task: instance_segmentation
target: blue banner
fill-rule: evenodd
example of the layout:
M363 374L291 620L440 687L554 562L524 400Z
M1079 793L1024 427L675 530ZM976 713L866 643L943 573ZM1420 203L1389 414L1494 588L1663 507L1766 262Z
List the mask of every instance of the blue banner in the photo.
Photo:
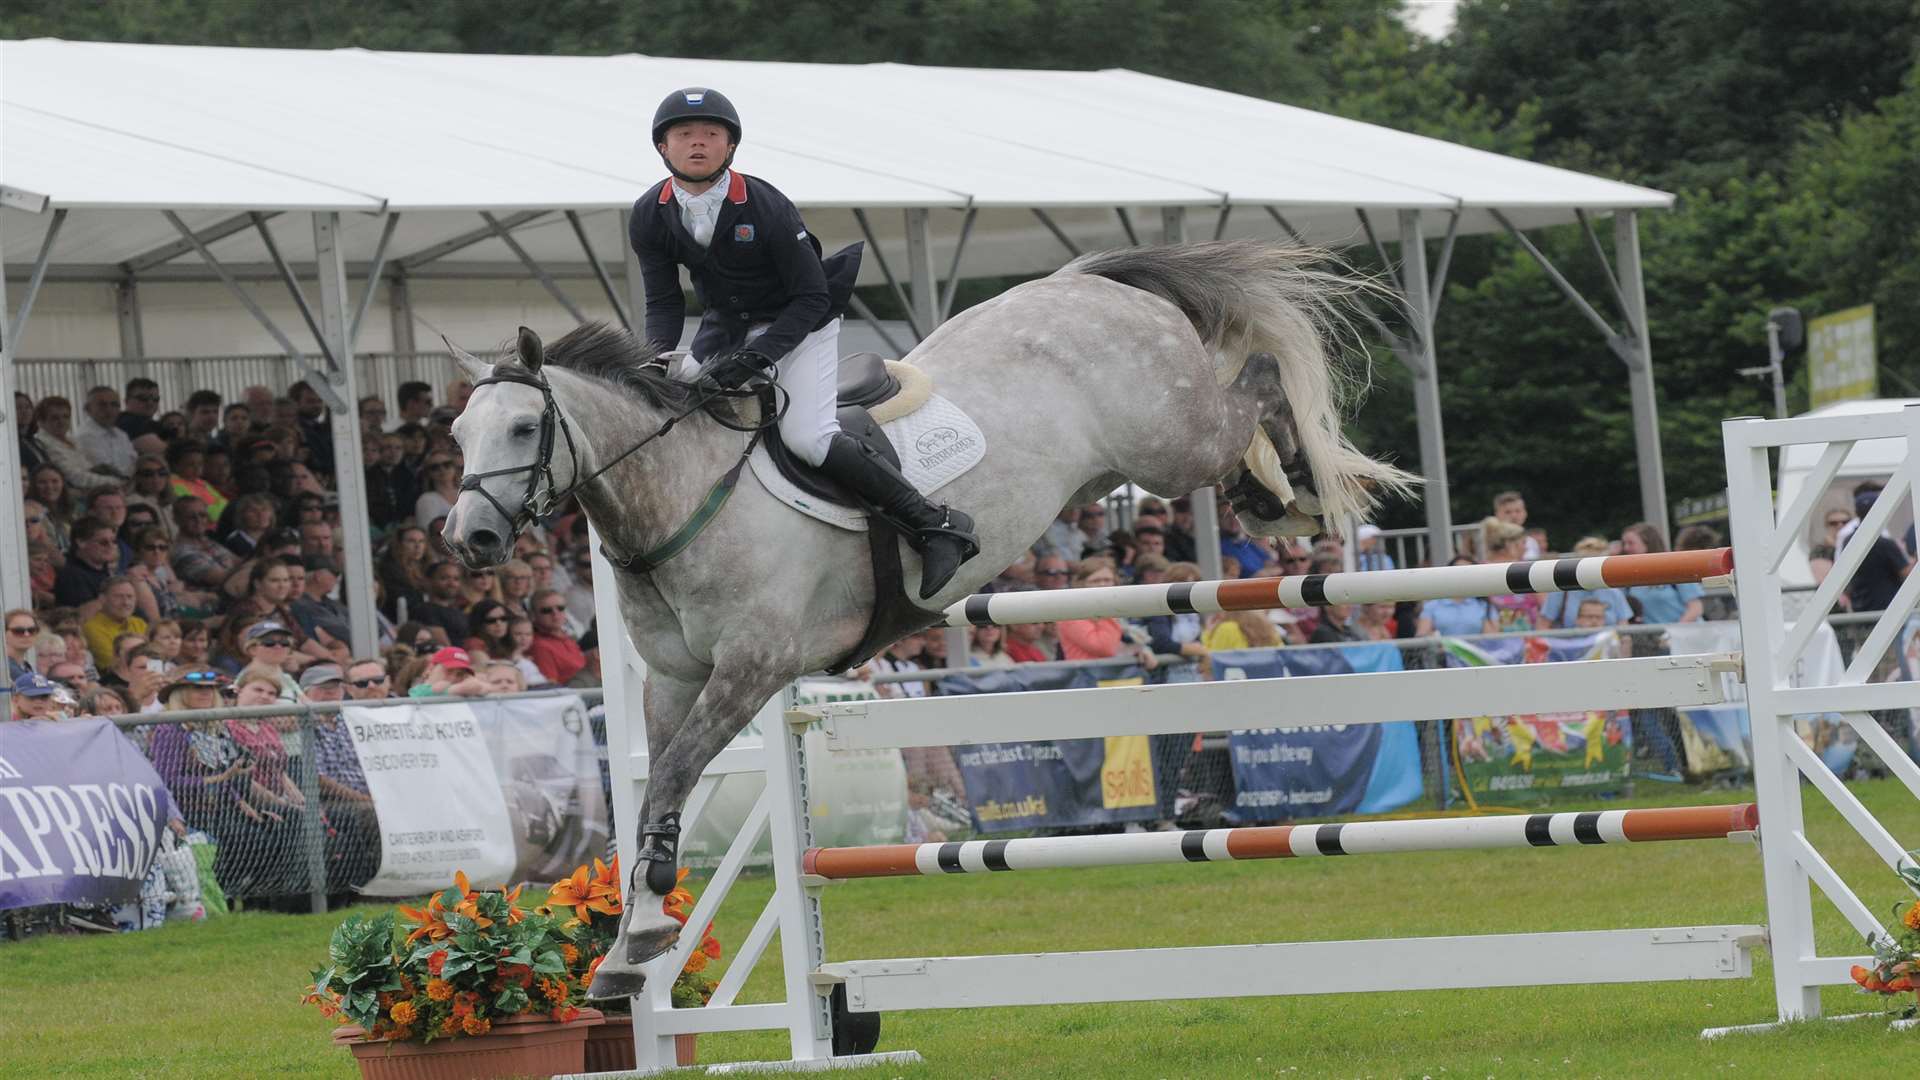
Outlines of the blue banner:
M110 721L99 719L0 722L0 909L55 903L119 903L136 900L170 819L179 816L169 792L143 755Z
M1246 728L1230 732L1229 749L1236 793L1228 818L1235 823L1388 812L1411 803L1423 796L1417 728L1412 722L1354 725L1335 723L1297 728ZM1389 643L1362 644L1286 650L1260 649L1221 651L1211 655L1214 679L1231 680L1402 671L1401 650Z
M1160 816L1161 784L1156 774L1152 739L1146 735L1095 739L1004 742L952 747L953 756L962 774L976 830L987 833L1042 828L1071 828L1156 820ZM1141 684L1147 680L1139 668L1127 668L1108 678L1083 669L1027 671L1016 669L983 669L980 674L946 679L939 684L940 694L983 694Z

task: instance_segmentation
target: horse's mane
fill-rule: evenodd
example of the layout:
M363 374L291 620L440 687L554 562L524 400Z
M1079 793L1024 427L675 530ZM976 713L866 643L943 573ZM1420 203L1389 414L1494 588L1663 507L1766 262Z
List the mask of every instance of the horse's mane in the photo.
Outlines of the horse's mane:
M605 383L629 397L638 399L653 407L678 413L690 408L698 398L695 386L670 378L657 360L660 351L631 333L597 321L584 324L544 346L543 366L562 369ZM522 367L510 350L502 366Z

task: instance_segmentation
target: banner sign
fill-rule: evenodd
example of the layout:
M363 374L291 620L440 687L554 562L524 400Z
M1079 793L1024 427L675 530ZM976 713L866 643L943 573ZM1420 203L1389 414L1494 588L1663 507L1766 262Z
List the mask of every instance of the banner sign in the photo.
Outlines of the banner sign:
M1497 799L1527 792L1546 794L1563 789L1576 789L1582 794L1603 794L1619 790L1629 778L1633 749L1630 716L1626 711L1590 711L1582 712L1463 718L1454 721L1452 747L1467 789L1477 798ZM1576 637L1443 638L1450 666L1469 667L1499 664L1568 662L1610 658L1619 654L1619 636L1613 630Z
M602 786L598 760L584 701L576 695L481 702L468 706L479 721L497 783L503 795L514 842L514 868L510 880L550 883L608 852L610 816Z
M1676 708L1688 775L1700 776L1723 772L1750 773L1752 769L1750 720L1744 684L1730 672L1720 675L1725 702L1717 706ZM1799 734L1833 771L1844 775L1857 751L1857 735L1836 713L1801 716L1794 721ZM1832 685L1838 682L1844 669L1837 636L1830 625L1819 625L1788 679L1789 686ZM1735 621L1681 623L1667 629L1673 655L1738 652L1741 648L1740 627ZM1885 680L1903 679L1904 660L1891 657L1884 669Z
M1228 746L1236 797L1226 817L1233 823L1267 822L1295 818L1381 813L1401 807L1422 797L1418 736L1415 723L1331 724L1291 728L1249 728L1231 731ZM1232 680L1396 671L1403 670L1401 651L1387 642L1315 648L1224 650L1211 655L1215 679Z
M360 891L375 896L416 896L445 887L460 870L479 888L509 882L517 864L515 833L476 710L462 702L430 705L344 708L341 714L357 750L377 815L382 846L379 871Z
M976 829L987 833L1042 828L1079 827L1155 820L1159 815L1159 788L1154 771L1151 740L1146 736L1119 737L953 746L953 757L962 774ZM1099 679L1085 669L1030 671L1000 669L946 679L940 685L941 693L983 694L1141 684L1145 679L1139 668L1128 668L1115 678Z
M57 721L0 721L0 909L55 903L116 904L137 900L170 819L179 816L171 796L146 758L110 721L95 718Z
M1866 305L1837 312L1808 321L1807 330L1807 349L1811 409L1841 401L1878 397L1874 305Z

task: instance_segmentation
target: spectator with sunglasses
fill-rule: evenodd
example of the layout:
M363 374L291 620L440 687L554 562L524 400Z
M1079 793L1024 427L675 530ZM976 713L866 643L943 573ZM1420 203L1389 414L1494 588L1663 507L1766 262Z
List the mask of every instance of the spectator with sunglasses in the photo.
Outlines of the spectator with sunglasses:
M374 658L355 658L345 669L346 678L343 687L346 698L357 701L380 700L393 697L390 677L384 661Z
M155 454L142 454L136 463L133 475L132 489L126 496L128 508L145 507L151 511L155 521L171 534L170 515L166 512L172 498L168 468L163 458Z
M533 609L534 637L527 654L549 682L565 686L586 667L586 658L578 643L566 633L567 604L565 596L555 589L535 593Z
M468 621L472 635L463 643L468 650L484 653L489 659L502 660L509 658L512 652L511 629L512 613L505 603L496 599L482 599L472 605L468 612Z
M6 679L9 683L23 675L35 670L33 659L33 649L41 629L37 617L30 609L15 609L6 612L4 621L5 629L4 649L7 661Z
M130 438L135 440L157 431L158 425L155 419L159 412L160 392L157 382L147 377L134 377L124 385L124 405L114 423Z

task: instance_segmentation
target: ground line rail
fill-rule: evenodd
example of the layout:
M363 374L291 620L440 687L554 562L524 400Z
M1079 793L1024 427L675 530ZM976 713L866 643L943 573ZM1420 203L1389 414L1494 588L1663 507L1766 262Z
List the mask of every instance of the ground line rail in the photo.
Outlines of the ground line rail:
M982 594L968 597L947 608L945 626L996 625L1107 617L1128 618L1359 603L1394 602L1695 583L1732 573L1733 557L1731 548L1540 560L1506 563L1074 589Z
M1001 871L1481 849L1575 846L1725 838L1758 830L1758 807L1750 803L1690 807L1547 813L1478 817L1263 826L1141 833L807 849L803 858L803 873L829 880L921 875L930 876Z

